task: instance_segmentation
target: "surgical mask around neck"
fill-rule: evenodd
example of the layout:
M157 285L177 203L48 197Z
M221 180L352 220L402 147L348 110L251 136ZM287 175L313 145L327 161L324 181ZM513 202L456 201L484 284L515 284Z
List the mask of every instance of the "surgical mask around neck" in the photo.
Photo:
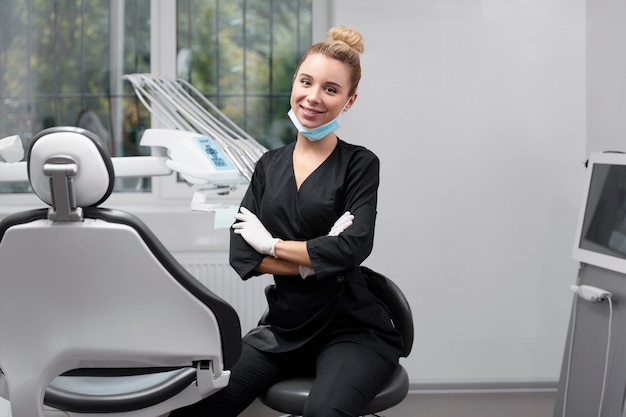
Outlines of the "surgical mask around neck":
M324 124L315 128L308 128L302 125L295 114L293 107L288 113L288 115L294 125L301 134L307 138L312 141L318 141L322 139L335 131L340 127L339 120L344 110L348 103L346 103L337 117L327 123Z

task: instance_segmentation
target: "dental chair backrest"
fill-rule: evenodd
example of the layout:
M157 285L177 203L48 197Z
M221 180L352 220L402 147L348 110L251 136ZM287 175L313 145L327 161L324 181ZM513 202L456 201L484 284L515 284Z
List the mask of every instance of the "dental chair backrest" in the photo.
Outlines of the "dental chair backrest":
M42 417L44 400L48 406L66 411L67 415L91 415L157 416L197 401L224 387L228 383L230 367L236 362L241 350L241 331L238 316L232 307L205 287L185 270L141 221L129 213L98 207L111 194L115 177L112 163L107 151L95 135L82 129L63 127L44 130L33 139L27 155L28 177L34 193L49 207L12 214L0 222L0 366L13 417ZM108 385L114 385L110 391L100 392L93 387Z

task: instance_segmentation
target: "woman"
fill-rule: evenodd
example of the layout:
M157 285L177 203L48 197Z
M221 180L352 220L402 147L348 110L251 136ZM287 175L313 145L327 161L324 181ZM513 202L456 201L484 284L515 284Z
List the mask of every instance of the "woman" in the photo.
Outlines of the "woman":
M236 416L272 384L289 376L306 373L315 374L315 382L305 407L304 417L357 416L388 381L398 363L401 341L387 310L366 288L360 266L372 250L379 178L379 159L364 147L348 144L335 135L339 117L355 103L361 73L359 56L363 51L363 38L357 30L337 26L330 31L328 40L312 46L299 63L293 83L289 116L298 130L296 142L266 153L259 160L231 233L230 263L244 280L265 273L274 274L275 284L267 288L268 311L257 327L244 336L242 356L232 370L229 386L199 403L175 412L171 416Z

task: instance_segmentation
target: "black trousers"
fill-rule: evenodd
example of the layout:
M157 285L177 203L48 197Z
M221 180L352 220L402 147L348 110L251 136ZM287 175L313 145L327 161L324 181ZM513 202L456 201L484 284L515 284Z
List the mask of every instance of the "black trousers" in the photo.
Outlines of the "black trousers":
M393 363L369 347L349 342L339 342L326 347L319 351L308 348L282 353L265 353L244 343L241 357L232 370L229 384L226 388L195 404L172 412L169 417L235 417L248 407L257 397L275 383L289 376L306 374L315 375L315 381L305 406L304 417L357 417L360 412L386 384L397 366L397 362Z

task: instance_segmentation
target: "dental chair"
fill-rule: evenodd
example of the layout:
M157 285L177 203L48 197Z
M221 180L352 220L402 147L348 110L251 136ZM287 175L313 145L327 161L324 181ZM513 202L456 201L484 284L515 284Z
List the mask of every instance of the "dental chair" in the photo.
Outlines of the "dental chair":
M12 417L75 416L119 416L156 417L209 396L228 384L231 366L238 360L241 349L241 330L238 316L232 307L209 290L186 271L137 217L125 212L99 207L111 193L115 177L111 159L96 135L83 129L62 127L44 130L33 139L27 154L28 177L34 193L45 203L46 207L11 214L0 223L0 394L10 401Z
M361 267L368 289L390 309L394 322L402 337L403 345L402 357L407 357L411 352L414 339L414 328L412 314L408 301L399 287L390 279L366 267ZM268 389L259 399L264 405L282 413L287 413L286 417L302 416L306 400L314 381L314 376L299 376L280 381ZM400 403L407 396L409 385L408 373L402 365L398 365L394 373L386 385L364 409L361 415L374 415L390 408Z

